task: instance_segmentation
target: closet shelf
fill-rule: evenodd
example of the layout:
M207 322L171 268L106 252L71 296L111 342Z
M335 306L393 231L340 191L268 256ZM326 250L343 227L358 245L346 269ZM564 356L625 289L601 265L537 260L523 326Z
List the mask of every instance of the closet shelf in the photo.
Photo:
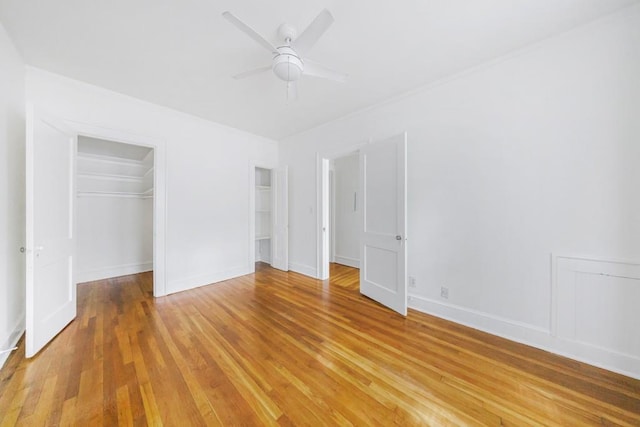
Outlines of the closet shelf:
M271 238L271 236L269 235L260 235L255 237L255 240L267 240Z
M86 171L83 172L78 172L77 177L80 179L91 179L102 180L121 181L140 182L144 181L142 176L125 175L94 172L90 172Z
M153 198L153 195L145 194L148 192L142 193L119 192L99 191L81 191L77 192L77 197L110 197L133 198L141 198L145 199L149 198Z
M269 186L265 186L257 185L256 188L257 190L268 191L266 190L271 190L271 187Z

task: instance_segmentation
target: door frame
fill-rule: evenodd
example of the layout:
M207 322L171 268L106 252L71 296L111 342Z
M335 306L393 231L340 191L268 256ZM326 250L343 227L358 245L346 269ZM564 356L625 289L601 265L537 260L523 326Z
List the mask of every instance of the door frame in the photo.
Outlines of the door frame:
M154 187L153 210L153 294L155 298L167 295L166 262L166 227L167 203L166 150L166 140L140 135L132 134L122 131L97 125L65 120L61 120L78 136L82 136L139 146L148 147L154 149ZM78 172L74 170L74 181Z
M330 208L332 203L330 199L330 182L329 177L330 161L338 158L347 156L359 152L361 148L372 141L371 137L367 142L356 144L337 150L316 153L316 204L317 208L316 217L316 279L325 280L329 278L329 270L330 256L331 252L329 247L330 241L328 237L332 234L330 216Z

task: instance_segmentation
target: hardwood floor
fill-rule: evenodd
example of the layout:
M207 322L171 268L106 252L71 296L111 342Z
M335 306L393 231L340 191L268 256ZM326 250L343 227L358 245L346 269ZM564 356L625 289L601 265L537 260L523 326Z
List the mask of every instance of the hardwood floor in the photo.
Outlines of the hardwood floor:
M79 285L79 317L34 359L24 360L24 342L0 372L0 426L12 425L279 425L640 425L640 381L634 380L413 311L405 319L358 294L358 270L332 264L331 281L318 281L293 273L283 273L261 264L255 274L154 300L150 273Z

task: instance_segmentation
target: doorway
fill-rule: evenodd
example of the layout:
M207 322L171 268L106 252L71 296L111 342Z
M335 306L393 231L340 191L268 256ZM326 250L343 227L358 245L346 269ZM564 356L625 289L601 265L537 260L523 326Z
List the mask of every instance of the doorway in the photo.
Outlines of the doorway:
M272 201L271 170L265 168L255 167L255 217L254 221L255 227L255 257L254 262L263 262L271 265L272 216L272 208L271 210Z
M135 146L151 148L153 152L152 164L153 172L153 190L148 202L153 205L152 231L153 237L152 262L153 266L153 297L159 297L167 294L166 277L166 222L167 202L166 195L167 191L166 170L166 148L165 141L157 138L131 134L117 130L94 125L75 122L64 122L76 135L121 143Z
M75 281L79 283L153 271L154 173L154 148L79 135L76 159L76 204L75 227L76 242Z
M359 151L352 151L330 155L319 156L319 194L320 198L319 203L318 218L320 226L319 235L318 266L319 278L324 280L330 277L331 271L330 264L334 263L356 268L360 268L360 240L362 213L360 209L359 180L360 173L359 158Z
M90 124L86 124L50 117L31 104L26 111L26 135L25 224L26 260L25 293L26 357L31 357L39 351L76 316L77 299L75 273L77 211L76 170L78 138L85 137L153 148L153 175L153 209L152 232L153 296L166 296L165 262L166 182L165 143L154 138L148 138Z
M331 159L329 163L329 232L329 262L356 268L360 267L360 243L361 219L359 187L359 157L357 151L347 155Z
M359 168L358 191L355 197L356 210L360 210L359 216L360 220L359 247L360 293L406 316L407 312L407 252L406 241L407 207L406 203L407 163L407 134L404 132L382 140L371 141L358 147ZM331 240L331 160L345 156L345 153L330 155L317 153L317 278L321 280L327 280L330 274L329 263L331 256L330 244ZM358 195L361 200L358 204Z
M249 207L249 259L250 269L255 271L255 262L264 262L277 269L289 271L288 259L288 167L270 167L251 163L249 167L250 196Z

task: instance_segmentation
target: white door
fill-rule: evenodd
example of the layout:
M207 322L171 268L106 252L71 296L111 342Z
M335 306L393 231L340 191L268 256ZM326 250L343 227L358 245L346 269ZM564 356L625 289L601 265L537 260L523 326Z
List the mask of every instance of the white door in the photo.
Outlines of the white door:
M271 266L284 271L288 271L288 172L288 168L285 166L279 168L273 169L271 173L272 193L271 213L272 217L271 256L272 259Z
M363 201L363 223L360 247L361 264L360 271L360 292L403 315L407 314L406 256L406 133L380 142L370 144L360 150L360 182Z
M26 167L26 241L27 245L26 266L26 357L32 357L65 327L76 315L76 289L73 277L73 259L74 245L73 226L75 201L74 178L76 136L66 131L52 121L41 116L33 108L29 108L27 116Z

